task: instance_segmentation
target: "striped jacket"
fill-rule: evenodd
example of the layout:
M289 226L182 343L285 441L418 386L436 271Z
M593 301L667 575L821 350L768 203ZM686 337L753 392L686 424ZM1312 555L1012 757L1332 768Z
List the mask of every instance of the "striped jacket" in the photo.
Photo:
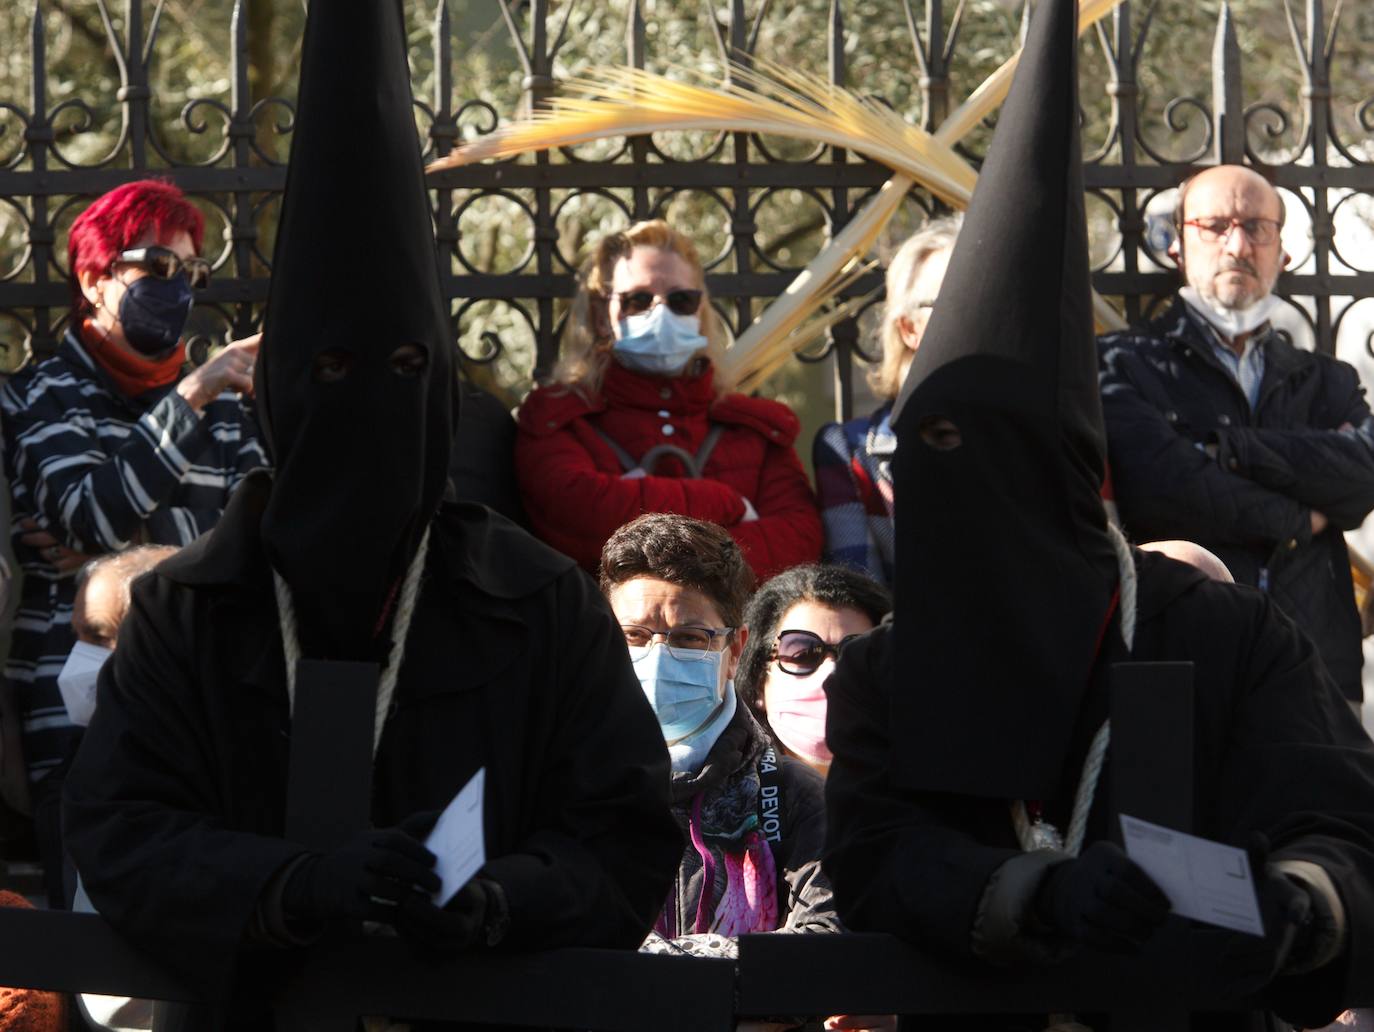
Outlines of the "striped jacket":
M819 505L825 536L823 561L851 566L865 573L884 586L893 584L894 545L891 462L897 441L889 422L892 404L888 402L868 417L859 417L843 423L828 423L819 430L812 447Z
M184 545L215 525L233 489L252 469L267 465L253 422L235 395L225 392L197 415L171 385L132 399L123 395L70 331L55 356L12 377L0 392L0 423L3 427L5 465L13 495L12 532L23 583L5 675L17 696L30 781L36 781L61 762L79 734L66 715L56 681L74 640L70 622L75 590L73 574L60 574L38 551L19 542L21 520L31 517L69 547L94 556L145 543Z

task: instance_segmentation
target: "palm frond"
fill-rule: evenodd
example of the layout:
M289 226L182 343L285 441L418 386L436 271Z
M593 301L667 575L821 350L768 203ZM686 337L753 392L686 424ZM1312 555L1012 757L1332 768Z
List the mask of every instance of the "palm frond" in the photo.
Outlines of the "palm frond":
M966 209L977 174L953 148L1006 98L1020 54L1016 54L996 70L931 134L908 123L891 109L812 74L771 62L756 61L754 68L733 66L729 83L712 82L691 69L675 69L676 78L627 67L604 68L568 82L549 108L465 145L428 167L431 171L615 137L669 131L745 132L796 138L850 150L892 168L896 174L829 243L729 349L720 369L724 382L749 390L766 380L796 350L867 300L861 298L818 315L828 299L859 275L857 257L869 251L908 191L919 183L953 208ZM1111 12L1122 0L1079 0L1080 34ZM1123 328L1121 315L1094 292L1094 314L1100 329Z
M769 64L766 72L735 68L729 83L707 83L696 72L684 71L680 80L634 68L614 67L565 83L565 94L553 99L550 108L461 147L429 167L433 172L482 160L507 158L523 153L570 146L622 135L695 130L760 133L808 140L855 151L918 180L952 206L965 206L977 177L972 167L952 150L893 111L814 76Z
M785 359L794 349L794 331L805 323L831 296L854 278L850 273L857 263L857 258L871 250L885 226L912 185L912 179L899 174L887 183L768 307L759 319L743 332L722 359L720 372L724 382L742 390L748 382L761 382L756 372L763 364L774 368L782 363L773 361L779 354Z

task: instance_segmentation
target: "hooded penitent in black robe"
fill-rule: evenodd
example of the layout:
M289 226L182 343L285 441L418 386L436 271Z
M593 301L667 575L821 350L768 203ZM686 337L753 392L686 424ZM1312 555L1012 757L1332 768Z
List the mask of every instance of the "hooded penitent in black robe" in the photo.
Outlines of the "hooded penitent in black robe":
M1299 1016L1331 1017L1374 967L1374 753L1306 640L1256 592L1204 582L1185 566L1132 552L1108 526L1101 498L1106 449L1096 370L1077 120L1075 3L1041 0L935 307L895 408L896 560L892 625L845 649L831 680L827 732L834 759L827 783L828 861L842 919L853 929L890 931L946 954L1011 964L1044 962L1063 952L1069 938L1121 946L1044 906L1069 879L1083 877L1081 900L1148 899L1152 922L1125 945L1135 949L1159 942L1163 895L1107 838L1111 778L1100 778L1086 839L1093 857L1054 848L1026 820L1014 831L1012 815L1041 802L1048 823L1066 829L1089 745L1106 721L1108 668L1117 661L1193 661L1196 698L1195 831L1241 846L1248 831L1267 834L1275 853L1258 877L1265 901L1300 898L1347 919L1343 950L1311 946L1291 967L1314 966L1269 988L1275 1005ZM1276 966L1287 925L1280 918L1258 945L1240 946L1234 932L1198 939L1196 975L1216 964L1213 985L1247 990L1268 976L1233 960L1248 949ZM1091 881L1103 858L1134 883ZM1117 910L1098 928L1119 929Z
M1195 662L1194 755L1194 833L1243 847L1253 831L1265 833L1272 846L1271 860L1311 860L1331 874L1345 906L1349 937L1345 955L1327 968L1272 983L1266 999L1286 1016L1320 1026L1342 1009L1351 989L1367 984L1374 959L1374 748L1320 663L1311 642L1257 590L1211 582L1193 568L1154 553L1135 551L1140 587L1134 660ZM1001 865L1021 854L1005 800L901 789L893 781L889 758L905 744L888 719L894 642L887 625L847 646L828 684L827 740L836 756L827 780L828 826L826 864L847 928L890 932L948 957L975 957L974 924L990 880ZM1046 817L1064 828L1088 739L1107 713L1106 674L1111 663L1128 659L1113 626L1092 675L1059 793L1046 801ZM1229 933L1197 927L1192 957L1198 985L1210 983L1206 963ZM1110 751L1088 828L1088 841L1108 838ZM1016 678L1016 656L1005 655L1009 680ZM1060 944L1043 942L1047 957Z
M269 997L265 973L288 965L281 951L244 948L300 938L301 922L324 934L360 934L358 910L308 911L299 902L341 835L372 840L324 811L345 793L292 803L315 827L286 819L288 758L312 765L301 783L367 785L365 747L351 769L319 771L324 748L291 754L301 741L372 742L370 818L377 829L441 807L483 766L486 865L462 892L486 899L479 941L522 950L578 945L635 947L648 932L676 869L682 842L668 810L669 765L660 730L629 663L622 633L593 584L569 562L481 506L442 503L458 419L454 350L415 128L400 3L389 0L311 0L305 31L299 99L255 382L256 404L275 469L245 480L216 529L137 586L115 658L102 670L97 711L66 786L68 844L92 902L114 927L207 990L240 968L233 999L240 1027L262 1027L242 1015ZM397 664L394 695L341 729L343 707L297 707L284 642L295 641L302 659L350 663L353 675ZM412 907L452 926L462 912L441 913L422 897L368 911L403 935L424 936L403 918ZM339 893L365 896L355 867ZM327 818L335 844L319 841Z
M372 821L385 828L414 813L442 808L480 766L487 769L484 823L488 861L482 873L502 885L512 919L501 948L540 949L572 945L637 947L654 921L680 857L681 839L669 813L667 761L659 729L625 654L624 638L595 586L572 562L479 505L445 503L434 523L424 585L390 716L375 759ZM99 705L69 780L66 802L69 845L88 893L102 916L152 955L212 991L229 972L267 881L303 847L282 839L290 729L282 648L259 524L270 484L260 475L244 483L215 533L197 542L137 585L116 653L102 677ZM263 971L281 967L281 954L257 952L240 984L240 1008L264 1003Z

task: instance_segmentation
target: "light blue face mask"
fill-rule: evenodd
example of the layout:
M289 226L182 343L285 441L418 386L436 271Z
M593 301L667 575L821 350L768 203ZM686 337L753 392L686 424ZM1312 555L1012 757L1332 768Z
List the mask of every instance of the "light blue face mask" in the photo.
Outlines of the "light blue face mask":
M708 341L700 332L700 322L697 314L684 316L673 313L665 303L660 302L645 312L620 320L621 338L614 342L613 353L622 365L634 371L656 375L671 376L680 373L694 354L707 346Z
M700 660L684 660L674 657L663 643L657 642L643 647L631 647L630 652L636 674L662 728L665 742L673 744L701 728L710 720L723 702L720 679L723 652L707 651Z

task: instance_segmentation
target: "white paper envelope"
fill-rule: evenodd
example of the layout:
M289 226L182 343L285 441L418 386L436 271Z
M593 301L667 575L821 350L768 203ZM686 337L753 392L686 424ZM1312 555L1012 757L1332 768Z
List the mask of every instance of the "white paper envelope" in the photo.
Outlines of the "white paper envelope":
M483 823L485 767L479 769L442 812L424 845L437 856L436 870L441 879L441 887L433 896L435 904L441 907L447 904L486 862Z
M1180 832L1125 815L1121 815L1125 848L1128 856L1151 877L1170 900L1174 913L1224 928L1260 936L1264 933L1248 857L1244 850Z

